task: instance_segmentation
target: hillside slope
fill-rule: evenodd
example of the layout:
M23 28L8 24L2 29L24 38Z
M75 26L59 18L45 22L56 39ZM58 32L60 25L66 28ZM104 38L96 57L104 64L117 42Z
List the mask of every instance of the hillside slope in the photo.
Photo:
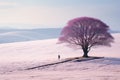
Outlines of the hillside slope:
M59 37L61 30L61 28L47 28L45 29L0 29L0 43L8 43L17 42L30 41L37 40L50 39Z
M120 53L119 55L120 49L119 50L120 44L120 34L113 34L115 41L110 48L108 47L101 47L92 49L90 53L88 54L91 56L104 56L105 58L98 59L85 61L72 61L64 63L52 65L50 66L38 68L37 69L27 70L26 69L42 65L47 64L53 63L54 62L58 62L57 55L60 54L62 59L68 58L81 56L83 54L82 50L74 50L65 46L64 44L55 44L57 43L57 39L39 40L35 41L21 42L12 43L0 44L0 80L119 80L120 78Z

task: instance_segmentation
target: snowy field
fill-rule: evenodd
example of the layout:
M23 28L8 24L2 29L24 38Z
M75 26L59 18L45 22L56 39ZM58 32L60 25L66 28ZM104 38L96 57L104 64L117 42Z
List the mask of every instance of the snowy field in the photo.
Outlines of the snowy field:
M31 70L26 70L24 69L28 68L41 65L58 61L57 59L57 55L60 54L62 59L68 58L71 57L75 57L82 56L82 50L75 50L67 47L63 44L55 44L58 42L57 39L40 40L24 42L18 42L12 43L0 44L0 80L119 80L120 78L120 44L120 34L118 33L114 34L113 34L115 41L112 45L112 47L103 47L101 46L97 48L97 47L91 50L89 54L91 56L99 56L104 57L106 58L97 59L86 61L80 62L72 61L64 63L54 65L40 68L35 69Z

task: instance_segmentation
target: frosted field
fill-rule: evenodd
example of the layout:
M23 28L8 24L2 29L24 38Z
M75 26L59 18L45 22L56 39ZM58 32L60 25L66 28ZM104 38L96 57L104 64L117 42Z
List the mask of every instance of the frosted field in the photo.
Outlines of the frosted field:
M30 70L24 70L24 69L49 63L53 62L57 62L57 55L60 54L62 58L63 59L67 58L72 57L82 56L82 50L75 50L67 47L63 44L55 44L58 42L57 39L41 40L32 41L24 42L8 43L4 44L0 44L0 80L119 80L120 78L120 48L120 34L116 33L117 34L113 34L115 41L112 45L112 47L100 47L92 49L90 53L88 54L91 56L98 56L105 57L105 58L93 60L88 61L78 62L73 61L59 64L54 65L36 69Z

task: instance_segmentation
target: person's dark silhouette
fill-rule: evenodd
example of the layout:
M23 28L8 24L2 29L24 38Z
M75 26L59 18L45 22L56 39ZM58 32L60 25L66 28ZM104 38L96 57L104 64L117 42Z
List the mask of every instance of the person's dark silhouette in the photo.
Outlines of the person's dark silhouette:
M60 60L60 55L58 55L58 60Z

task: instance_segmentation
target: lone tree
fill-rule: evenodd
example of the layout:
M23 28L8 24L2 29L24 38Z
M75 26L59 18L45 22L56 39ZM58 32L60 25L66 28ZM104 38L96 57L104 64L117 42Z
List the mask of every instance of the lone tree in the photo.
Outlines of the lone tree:
M60 43L68 43L69 45L80 46L78 47L82 48L83 52L84 52L83 57L88 57L88 52L90 51L91 47L101 45L107 46L111 46L110 43L113 42L114 39L108 31L109 30L109 26L104 23L100 20L94 18L88 17L79 17L81 18L76 18L72 20L69 21L67 25L67 26L64 27L61 33L61 36L59 38Z

